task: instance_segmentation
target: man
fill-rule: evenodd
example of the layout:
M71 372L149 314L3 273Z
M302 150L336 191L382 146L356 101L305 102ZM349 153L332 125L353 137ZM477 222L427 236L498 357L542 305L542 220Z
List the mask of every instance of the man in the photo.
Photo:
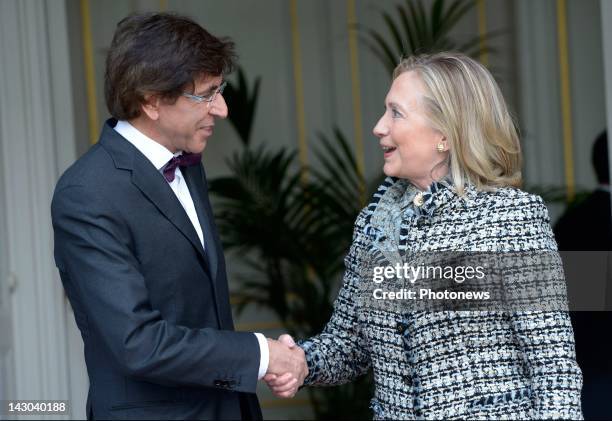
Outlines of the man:
M610 194L610 179L608 159L608 143L607 130L603 130L596 138L591 151L591 160L599 186L583 200L568 208L555 225L554 230L559 249L571 253L575 251L594 252L593 261L599 261L593 272L605 276L606 265L612 245L612 224ZM612 336L608 333L612 324L612 311L574 311L570 313L575 334L577 360L583 374L582 407L585 419L612 419L612 407L609 401L612 394ZM567 287L575 290L577 294L597 284L599 280L595 275L580 276L580 282ZM608 309L612 301L612 285L608 274L605 300Z
M608 161L607 130L603 130L596 138L591 151L591 160L599 186L583 200L570 206L555 225L554 231L559 250L602 251L612 250L612 226L610 192L610 178Z
M228 111L223 96L223 76L233 67L233 43L213 36L190 19L170 14L148 14L131 16L119 22L106 60L105 99L112 118L105 123L98 143L64 173L57 185L52 204L52 217L55 236L55 260L85 344L85 356L90 382L87 410L88 419L237 419L262 418L255 392L257 380L267 374L286 374L301 383L307 372L302 351L256 334L234 331L229 302L225 264L208 197L206 179L199 157L213 132L216 118L226 118Z

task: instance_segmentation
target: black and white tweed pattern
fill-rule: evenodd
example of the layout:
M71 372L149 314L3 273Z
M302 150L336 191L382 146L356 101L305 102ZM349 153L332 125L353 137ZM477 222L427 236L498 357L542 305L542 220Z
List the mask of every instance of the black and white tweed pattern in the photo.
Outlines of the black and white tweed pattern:
M452 188L443 188L435 192L431 211L409 216L405 213L415 189L404 180L388 178L356 220L352 246L345 260L346 269L342 287L336 300L333 315L322 333L299 343L306 352L309 371L305 384L325 386L346 383L373 368L375 391L371 404L376 419L582 419L580 400L582 378L575 356L573 333L568 314L564 312L526 312L516 313L463 311L395 313L391 311L358 306L356 298L360 282L369 282L363 270L377 258L376 248L382 246L404 253L431 251L488 251L493 252L541 250L557 250L549 222L547 210L541 198L513 188L500 188L493 192L478 191L469 185L464 197L459 197Z

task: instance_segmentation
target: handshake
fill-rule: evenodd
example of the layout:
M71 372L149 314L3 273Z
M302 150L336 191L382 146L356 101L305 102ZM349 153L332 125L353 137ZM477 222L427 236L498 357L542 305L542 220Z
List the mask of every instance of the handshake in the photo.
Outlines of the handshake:
M276 397L289 398L294 396L308 374L308 370L304 351L296 345L292 337L287 334L283 334L276 340L267 338L269 350L269 361L268 370L263 379Z

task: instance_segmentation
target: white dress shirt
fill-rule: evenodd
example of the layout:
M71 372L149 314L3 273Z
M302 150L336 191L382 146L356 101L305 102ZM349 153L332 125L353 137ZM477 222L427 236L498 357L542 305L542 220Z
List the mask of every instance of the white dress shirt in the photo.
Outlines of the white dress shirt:
M168 162L174 157L182 154L182 150L174 154L161 144L153 140L138 130L128 122L119 120L114 129L123 137L141 152L154 166L163 176L163 169ZM202 245L205 249L204 239L202 230L190 192L179 167L175 168L175 178L169 184L186 213L196 231ZM266 373L269 363L269 351L267 341L264 335L260 333L254 333L257 338L260 349L260 362L258 376L260 380Z

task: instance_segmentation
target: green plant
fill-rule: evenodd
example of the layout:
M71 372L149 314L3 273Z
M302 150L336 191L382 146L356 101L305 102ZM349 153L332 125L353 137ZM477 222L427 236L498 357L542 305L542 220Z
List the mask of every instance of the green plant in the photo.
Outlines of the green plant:
M397 19L393 18L389 12L380 12L386 25L387 36L371 28L365 29L363 40L372 52L377 56L391 74L401 58L415 54L432 53L442 51L458 51L474 57L482 52L490 52L494 51L484 41L502 33L501 31L478 35L462 43L458 43L450 37L450 32L456 25L476 4L475 0L454 0L446 7L446 0L434 0L428 12L425 7L424 0L405 0L403 4L396 4Z
M231 111L229 120L239 135L240 139L245 147L249 145L252 128L259 91L261 81L261 77L256 78L252 91L249 87L243 69L238 66L237 73L238 83L228 82L224 92L224 96L228 107Z
M273 152L260 147L253 150L246 148L227 161L232 175L210 180L210 190L216 197L217 218L226 250L236 250L249 268L248 274L239 278L240 288L236 294L240 299L239 312L248 304L255 303L272 309L288 330L294 334L311 335L320 332L331 313L333 293L343 268L343 258L350 244L353 222L361 206L357 188L361 180L352 154L344 136L336 130L336 142L341 146L337 149L332 142L322 136L323 148L315 153L322 161L320 170L311 170L312 178L306 182L301 180L301 174L295 163L296 154L283 149Z

